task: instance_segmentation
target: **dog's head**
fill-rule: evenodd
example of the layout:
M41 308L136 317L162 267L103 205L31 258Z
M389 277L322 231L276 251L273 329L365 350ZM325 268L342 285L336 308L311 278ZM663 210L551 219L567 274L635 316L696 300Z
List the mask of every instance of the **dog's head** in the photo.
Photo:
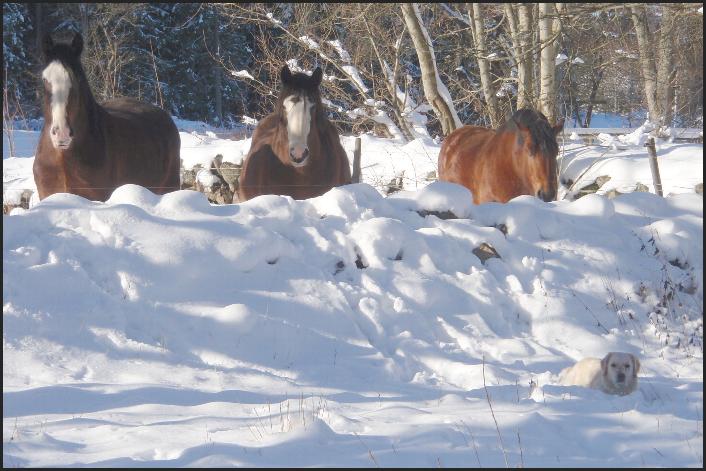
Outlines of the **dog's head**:
M633 392L637 386L637 374L640 368L640 363L636 356L628 353L616 352L609 352L601 361L601 367L604 383L609 388L614 392L621 395Z

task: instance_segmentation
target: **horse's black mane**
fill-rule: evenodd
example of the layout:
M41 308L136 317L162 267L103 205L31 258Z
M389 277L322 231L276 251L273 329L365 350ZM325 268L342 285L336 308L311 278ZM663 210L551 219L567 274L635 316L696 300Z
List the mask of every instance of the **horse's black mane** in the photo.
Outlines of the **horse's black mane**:
M544 155L552 156L558 154L558 145L556 141L555 133L547 119L542 113L531 109L524 108L516 111L508 122L503 125L499 130L515 131L519 130L518 124L528 129L532 140L532 153L540 152Z

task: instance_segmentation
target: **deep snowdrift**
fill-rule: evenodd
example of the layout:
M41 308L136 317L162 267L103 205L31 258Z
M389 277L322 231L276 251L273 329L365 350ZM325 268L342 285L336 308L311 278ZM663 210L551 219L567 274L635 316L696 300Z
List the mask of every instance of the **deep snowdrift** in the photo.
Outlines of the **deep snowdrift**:
M631 193L612 200L593 194L572 202L546 203L524 196L505 204L470 205L470 193L457 185L434 183L422 189L385 198L369 184L348 185L306 202L266 195L238 205L214 206L196 191L179 191L159 197L136 185L121 186L105 204L62 193L51 196L29 211L17 209L3 220L3 466L109 465L114 466L566 466L701 466L703 462L703 198L693 193L661 198L649 193ZM597 391L556 385L556 374L579 358L626 350L642 359L639 391L622 398ZM473 252L485 242L499 255L484 262Z

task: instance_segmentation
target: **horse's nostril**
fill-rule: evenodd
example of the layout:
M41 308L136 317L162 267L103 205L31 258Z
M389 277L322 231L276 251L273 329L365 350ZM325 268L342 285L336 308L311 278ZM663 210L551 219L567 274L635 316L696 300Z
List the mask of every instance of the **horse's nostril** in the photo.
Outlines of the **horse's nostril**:
M290 148L290 157L296 162L301 162L307 158L309 154L309 150L307 149L306 148L302 150L300 154L298 156L296 151L293 147L291 150Z

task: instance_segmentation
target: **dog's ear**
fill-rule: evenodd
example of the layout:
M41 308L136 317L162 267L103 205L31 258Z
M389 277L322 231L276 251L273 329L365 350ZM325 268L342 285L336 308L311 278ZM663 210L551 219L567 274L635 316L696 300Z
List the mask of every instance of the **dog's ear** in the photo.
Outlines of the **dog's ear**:
M608 372L608 366L610 358L612 354L612 352L608 354L601 360L601 368L603 376L607 376Z
M638 372L639 372L641 366L640 363L639 359L634 355L631 355L631 357L633 361L633 374L636 378Z

